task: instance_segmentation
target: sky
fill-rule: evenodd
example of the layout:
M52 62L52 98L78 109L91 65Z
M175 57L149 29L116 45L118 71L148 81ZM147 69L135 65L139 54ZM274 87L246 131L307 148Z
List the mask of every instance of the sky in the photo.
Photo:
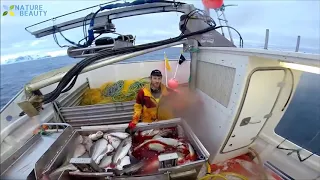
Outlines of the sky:
M301 36L300 48L308 48L320 54L320 0L269 0L265 1L245 0L236 0L234 1L224 0L225 5L234 4L238 6L227 7L225 13L229 22L229 25L237 29L243 37L245 46L249 47L264 44L265 30L270 28L270 34L269 45L274 46L285 47L290 50L295 50L297 35ZM36 38L23 29L30 25L67 13L98 4L108 2L95 0L87 1L77 1L73 0L63 1L26 1L22 0L16 1L11 1L1 0L1 15L5 10L6 5L8 9L11 5L35 5L42 6L42 11L47 11L40 16L20 16L19 11L14 11L16 16L1 16L1 62L21 56L32 55L45 55L56 56L66 54L66 48L60 48L54 41L52 35L41 38ZM178 28L180 13L162 13L155 14L126 18L113 21L116 27L117 32L127 34L132 34L136 36L136 44L140 44L177 36L181 33ZM60 23L66 20L84 16L91 12L95 12L96 8L46 23L31 30L34 30ZM63 34L70 39L77 42L83 37L82 28L78 28L68 31L64 31ZM181 0L194 5L194 6L203 10L202 0ZM69 44L57 35L60 44L64 45ZM211 10L211 15L218 23L215 11ZM238 39L236 33L233 33L233 38Z

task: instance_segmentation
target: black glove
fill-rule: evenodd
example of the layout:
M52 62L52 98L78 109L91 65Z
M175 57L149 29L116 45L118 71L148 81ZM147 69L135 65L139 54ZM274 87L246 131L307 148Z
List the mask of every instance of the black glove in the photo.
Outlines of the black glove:
M134 133L132 131L128 126L125 130L125 132L131 135Z

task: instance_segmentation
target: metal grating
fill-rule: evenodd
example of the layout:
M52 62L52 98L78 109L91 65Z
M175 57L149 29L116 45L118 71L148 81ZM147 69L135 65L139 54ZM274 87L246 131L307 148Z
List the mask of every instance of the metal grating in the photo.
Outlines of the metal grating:
M74 127L78 127L86 125L95 125L127 123L131 121L133 114L133 106L135 101L124 102L114 103L102 104L83 106L79 106L81 100L84 93L89 87L88 81L77 88L76 90L69 94L65 94L59 98L54 103L55 110L57 114L63 122L67 123Z
M236 69L234 68L220 65L202 61L198 61L197 66L196 87L209 96L221 104L226 107L228 106L232 91L234 81L235 77Z

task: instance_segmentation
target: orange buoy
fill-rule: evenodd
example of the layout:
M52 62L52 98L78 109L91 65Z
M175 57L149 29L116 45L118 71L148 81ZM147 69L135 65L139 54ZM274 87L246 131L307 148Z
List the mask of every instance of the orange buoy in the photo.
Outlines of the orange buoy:
M212 9L216 9L220 8L223 4L223 0L202 0L202 2L206 8Z
M174 89L178 88L178 81L175 79L173 78L169 80L168 83L168 87L172 89Z

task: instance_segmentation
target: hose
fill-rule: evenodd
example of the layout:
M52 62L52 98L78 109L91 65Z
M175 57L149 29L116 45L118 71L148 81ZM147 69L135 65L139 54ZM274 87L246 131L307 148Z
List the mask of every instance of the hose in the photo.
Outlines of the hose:
M179 41L191 36L204 33L213 30L217 28L213 26L212 26L199 31L194 32L187 34L164 40L146 44L130 47L121 48L116 50L111 50L111 51L108 49L102 50L96 55L85 59L76 64L72 69L67 72L54 90L48 94L46 94L44 98L44 102L45 104L53 101L56 99L69 83L72 79L76 82L77 77L85 67L102 58L108 57L121 54L125 54L156 47L167 44ZM72 89L70 85L67 89Z
M199 180L207 180L209 179L214 180L218 178L225 180L228 180L227 176L231 176L239 178L243 180L248 180L248 178L240 174L231 172L225 172L217 174L210 174L212 173L211 166L209 162L206 162L207 168L207 174Z
M228 180L227 176L231 176L239 178L242 180L249 180L248 178L244 176L237 173L229 172L223 172L225 173L215 174L208 174L200 179L201 180L207 180L209 179L214 180L218 178L225 180Z
M263 169L263 164L261 159L258 153L251 147L249 147L248 150L252 153L253 153L256 158L257 158L260 172L261 172L261 178L264 179L268 179L268 177L264 170Z

